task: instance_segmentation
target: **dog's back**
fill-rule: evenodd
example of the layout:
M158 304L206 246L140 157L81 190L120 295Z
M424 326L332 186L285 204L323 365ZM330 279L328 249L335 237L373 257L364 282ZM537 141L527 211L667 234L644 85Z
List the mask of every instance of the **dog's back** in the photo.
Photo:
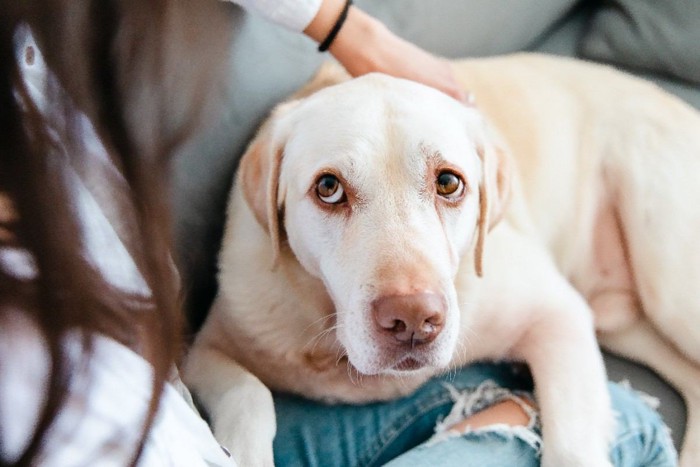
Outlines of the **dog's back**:
M700 363L700 328L691 325L700 319L700 295L689 292L700 282L700 244L693 238L700 229L700 187L696 179L700 171L700 113L649 83L602 66L566 59L532 55L518 55L511 57L458 62L455 67L466 88L475 92L478 106L490 119L506 141L515 160L528 210L537 230L554 255L560 268L590 300L600 290L601 282L610 280L610 269L623 266L609 257L615 255L609 244L617 244L623 251L629 278L645 311L667 323L661 329L675 342L677 326L699 329L689 340L678 339L677 344L696 361ZM599 258L605 249L607 258ZM685 310L696 310L695 316Z
M696 288L700 281L700 243L695 239L700 228L700 115L696 110L652 84L598 65L568 59L531 55L520 55L511 57L462 61L454 65L465 87L475 93L478 107L488 116L507 143L518 167L526 208L535 228L554 256L561 270L585 297L593 309L601 343L613 351L651 366L681 390L687 402L689 424L683 454L683 465L695 465L700 454L700 427L697 420L700 403L700 299Z

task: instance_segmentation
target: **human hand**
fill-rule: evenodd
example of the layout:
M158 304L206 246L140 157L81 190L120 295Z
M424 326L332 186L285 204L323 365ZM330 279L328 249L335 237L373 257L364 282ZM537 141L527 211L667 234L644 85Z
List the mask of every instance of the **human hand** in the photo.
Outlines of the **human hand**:
M471 96L460 86L448 61L438 57L395 35L382 23L359 9L351 7L344 23L329 49L332 54L346 69L353 77L372 72L382 72L396 77L408 79L433 87L466 104L472 101ZM344 0L325 0L318 15L304 32L319 42L323 40L344 7Z

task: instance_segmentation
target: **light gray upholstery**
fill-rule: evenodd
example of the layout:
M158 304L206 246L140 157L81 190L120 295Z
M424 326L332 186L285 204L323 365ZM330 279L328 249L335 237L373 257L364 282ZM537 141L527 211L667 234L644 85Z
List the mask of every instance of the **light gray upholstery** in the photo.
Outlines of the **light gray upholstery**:
M637 70L645 70L687 81L694 85L700 85L700 3L696 0L608 0L593 16L589 30L583 38L581 51L584 56L594 59L608 61L631 67Z

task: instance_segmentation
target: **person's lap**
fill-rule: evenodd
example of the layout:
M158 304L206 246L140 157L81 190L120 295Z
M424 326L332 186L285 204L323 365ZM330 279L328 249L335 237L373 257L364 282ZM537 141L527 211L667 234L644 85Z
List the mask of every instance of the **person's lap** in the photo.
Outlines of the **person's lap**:
M532 384L529 375L515 372L510 365L477 364L431 380L408 397L388 402L364 405L326 405L287 395L275 394L278 427L274 445L276 466L358 466L383 465L391 461L392 467L425 465L496 466L539 466L539 431L536 426L511 428L501 425L474 430L458 435L434 438L436 424L451 413L458 392L473 394L477 388L486 394L504 394L496 386L513 391L532 391ZM676 463L673 445L666 428L658 415L630 391L612 383L609 387L618 422L616 438L610 450L615 466L672 466Z

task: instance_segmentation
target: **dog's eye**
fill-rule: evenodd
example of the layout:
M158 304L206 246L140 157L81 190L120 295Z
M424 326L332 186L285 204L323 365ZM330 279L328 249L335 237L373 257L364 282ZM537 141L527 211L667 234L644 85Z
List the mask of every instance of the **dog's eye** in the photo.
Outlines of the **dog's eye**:
M450 199L460 197L464 189L464 185L462 179L451 171L444 171L439 173L436 180L437 191L440 196Z
M330 204L337 204L345 201L346 198L344 190L338 178L333 175L327 174L320 177L318 180L316 189L319 199L325 203Z

